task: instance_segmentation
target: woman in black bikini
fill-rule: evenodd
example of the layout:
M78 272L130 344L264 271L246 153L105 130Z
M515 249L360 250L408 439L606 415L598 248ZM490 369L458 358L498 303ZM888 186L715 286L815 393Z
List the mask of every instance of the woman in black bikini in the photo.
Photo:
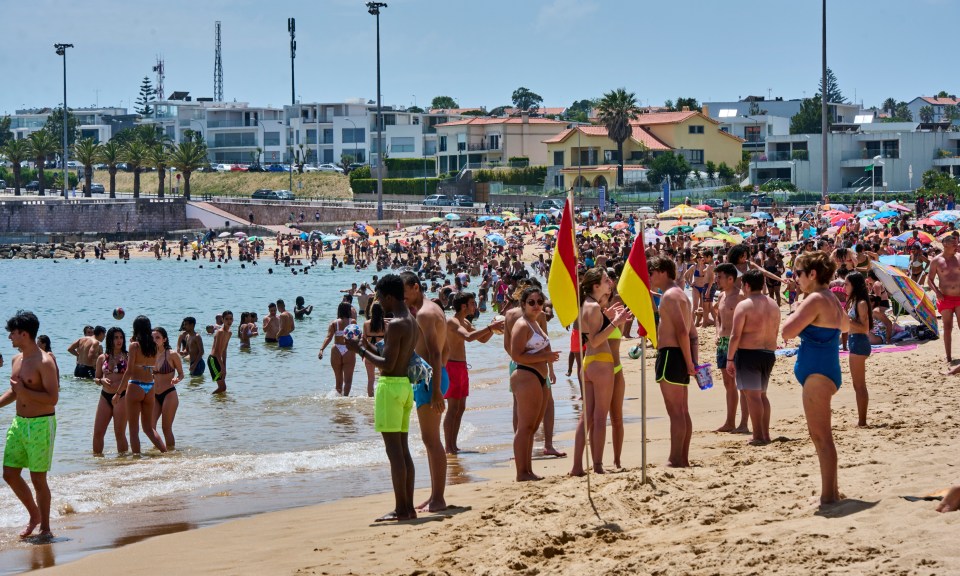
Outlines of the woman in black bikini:
M125 400L130 437L129 439L132 454L140 455L140 443L139 434L141 424L146 435L160 452L166 452L166 446L154 427L153 411L155 406L153 371L159 352L156 342L153 340L151 323L148 317L138 316L133 323L133 334L129 348L127 367L120 384L120 398L125 391ZM113 399L114 404L119 403L116 395Z
M156 401L153 412L153 428L156 429L159 419L163 416L162 429L167 449L172 450L175 446L175 439L172 428L179 402L176 386L183 378L184 374L181 357L175 352L171 348L166 330L161 327L155 327L152 332L153 338L160 352L153 371L154 379L154 392Z
M127 365L127 355L125 335L120 327L112 327L107 332L105 340L105 352L98 357L96 364L95 383L102 386L95 418L93 437L93 453L98 456L103 454L105 434L111 419L113 419L118 454L124 454L129 448L126 436L126 411L125 402L113 403L113 399L118 390Z
M368 319L363 323L363 335L371 349L376 349L377 344L382 341L385 333L385 329L384 312L378 301L371 298L365 311L365 315ZM364 363L366 370L368 380L367 385L367 392L369 397L374 397L375 366L368 360L364 358Z

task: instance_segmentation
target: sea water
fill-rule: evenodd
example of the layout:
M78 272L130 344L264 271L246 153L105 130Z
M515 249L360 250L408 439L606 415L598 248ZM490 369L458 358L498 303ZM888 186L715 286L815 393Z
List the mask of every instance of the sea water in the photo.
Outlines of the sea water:
M373 400L366 397L367 376L358 359L350 398L337 395L329 362L331 345L320 362L316 357L346 287L369 280L376 271L331 270L321 265L299 275L264 258L256 266L192 261L140 259L125 262L106 261L50 260L0 261L0 322L22 309L35 312L40 320L40 333L49 336L61 370L60 398L57 408L58 428L51 479L53 530L69 538L70 525L101 527L109 542L89 542L89 549L127 543L133 534L148 536L153 525L164 522L183 530L237 516L390 490L388 464L379 435L373 429ZM313 315L296 323L293 349L281 350L257 336L248 350L241 350L235 331L228 348L227 395L212 396L215 385L208 376L186 379L177 386L180 403L174 426L177 451L160 455L141 432L142 457L117 456L112 424L105 437L105 458L92 456L92 427L101 389L92 382L73 378L74 359L66 350L87 325L120 326L130 338L133 320L142 313L167 330L174 344L183 316L195 316L208 354L213 340L202 328L215 322L215 315L229 309L238 323L242 311L256 311L262 321L269 303L283 298L291 312L297 295L314 305ZM449 483L463 482L475 471L507 460L512 439L511 402L501 337L496 336L487 344L467 343L472 388L458 443L467 453L450 461ZM560 380L554 389L558 433L575 426L576 381L564 378L569 335L554 321L550 327L555 349L565 351L556 367ZM7 487L0 485L0 571L24 569L3 552L18 549L15 535L27 516ZM417 485L429 487L429 477L414 411L410 442L417 468ZM15 351L7 341L0 344L6 363L0 374L6 382ZM12 405L0 410L0 433L15 413ZM110 316L116 307L124 308L126 317L118 322ZM492 311L480 316L479 327L492 320Z

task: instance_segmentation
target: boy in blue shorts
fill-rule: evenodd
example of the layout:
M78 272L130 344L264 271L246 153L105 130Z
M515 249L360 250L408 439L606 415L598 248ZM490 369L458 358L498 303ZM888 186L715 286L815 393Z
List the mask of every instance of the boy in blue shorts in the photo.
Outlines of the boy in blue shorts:
M382 356L367 346L366 339L354 340L346 339L346 347L370 362L381 371L375 394L375 430L382 434L390 466L396 506L394 510L377 519L376 522L412 520L417 517L413 502L415 470L408 444L409 421L413 405L413 392L408 375L408 369L418 337L417 324L404 302L404 282L398 275L388 274L377 282L376 295L385 313L393 318L386 324Z
M9 390L0 395L0 408L16 401L16 415L7 433L3 459L3 478L29 513L28 525L20 534L21 539L29 537L39 525L39 538L51 539L50 510L51 496L46 476L51 467L56 429L55 407L58 401L59 387L58 373L54 358L35 344L40 322L32 312L20 311L6 322L10 342L22 352L13 359ZM36 496L36 500L21 475L23 467L29 469Z

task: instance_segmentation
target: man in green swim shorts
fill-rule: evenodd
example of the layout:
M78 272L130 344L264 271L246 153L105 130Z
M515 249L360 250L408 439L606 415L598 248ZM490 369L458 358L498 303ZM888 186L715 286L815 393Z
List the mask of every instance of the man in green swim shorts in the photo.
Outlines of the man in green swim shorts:
M376 296L387 316L393 316L387 323L383 341L382 357L374 350L366 347L366 339L354 340L346 339L346 347L369 361L382 372L375 391L375 430L382 434L390 465L396 505L395 509L375 521L400 521L413 519L417 517L413 502L415 470L408 444L409 421L413 405L413 390L407 375L410 362L418 337L417 323L404 302L404 282L397 274L388 274L378 281L376 287Z
M39 330L39 319L31 312L19 311L5 323L9 341L22 352L13 359L9 390L0 395L0 408L16 401L16 415L7 433L3 459L3 478L29 513L28 525L20 534L21 539L30 537L39 524L41 538L51 539L50 512L51 496L46 477L51 467L56 429L55 407L58 401L59 383L56 365L52 356L42 351L36 344L36 337ZM36 495L36 499L21 474L23 468L28 468Z

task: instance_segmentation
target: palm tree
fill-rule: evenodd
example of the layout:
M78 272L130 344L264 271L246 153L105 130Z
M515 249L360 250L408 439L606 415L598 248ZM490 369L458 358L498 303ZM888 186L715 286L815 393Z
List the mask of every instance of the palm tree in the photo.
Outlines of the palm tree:
M177 145L171 150L170 157L170 164L178 170L183 175L184 183L184 199L189 201L191 198L190 185L190 179L193 172L208 164L207 153L207 147L203 141L187 140Z
M109 198L116 198L116 180L117 166L121 161L121 146L116 140L110 140L101 146L99 160L107 165L109 174Z
M623 87L604 94L597 107L599 121L607 128L609 138L617 143L618 157L617 186L623 188L623 168L624 164L623 151L623 143L632 135L632 128L629 121L636 119L640 112L634 93L628 93Z
M169 149L165 144L157 143L148 147L145 159L147 165L157 170L159 183L158 190L158 198L164 198L164 187L166 170L169 164Z
M20 196L22 162L30 159L32 153L29 141L24 139L16 140L9 140L0 151L12 165L15 187L15 196Z
M145 143L137 138L126 143L121 149L121 159L126 163L128 167L133 169L134 175L133 197L136 199L140 197L140 175L142 167L145 163L147 155L148 147Z
M79 140L75 143L73 152L74 156L84 167L84 197L91 197L91 189L93 170L93 164L96 163L100 155L101 146L91 138L87 138Z
M934 110L932 106L926 105L919 109L919 115L921 122L925 123L929 123L933 122L934 114Z
M882 109L887 112L892 116L897 105L897 101L893 98L887 98L882 105Z
M47 158L59 150L59 143L50 133L45 130L40 130L29 135L31 149L38 173L38 192L40 196L45 196L45 189L44 166Z

